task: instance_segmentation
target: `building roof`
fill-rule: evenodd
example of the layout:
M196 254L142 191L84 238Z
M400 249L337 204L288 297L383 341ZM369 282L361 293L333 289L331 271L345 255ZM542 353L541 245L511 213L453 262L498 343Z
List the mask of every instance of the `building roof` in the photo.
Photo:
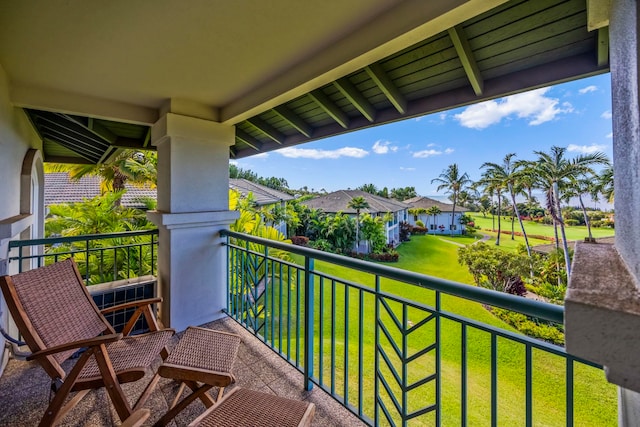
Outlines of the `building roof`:
M100 195L100 176L85 176L77 181L71 181L67 172L45 173L45 188L44 192L45 206L64 203L80 202ZM244 196L251 192L257 205L261 206L294 199L290 195L244 179L230 179L229 187L238 191ZM146 198L157 199L157 192L156 188L142 187L125 184L127 190L122 198L122 205L126 207L145 208L145 204L140 201Z
M348 214L356 214L356 210L348 206L349 202L356 197L363 197L369 205L369 209L362 209L360 213L367 213L374 214L401 211L410 207L407 204L393 199L389 199L359 190L340 190L316 198L307 200L301 203L312 209L319 209L327 213L333 213L342 212Z
M426 197L418 196L413 198L405 200L404 203L409 204L411 208L419 208L428 209L436 205L442 212L452 212L453 208L453 204L445 203ZM456 212L466 212L469 210L460 206L456 206Z
M44 201L45 206L66 203L82 202L86 199L91 199L101 194L100 184L101 180L99 176L85 176L77 181L71 181L67 172L45 173ZM140 200L148 198L156 199L157 193L156 188L141 187L125 184L126 191L121 200L122 206L127 207L143 208L147 206Z
M268 205L284 201L294 200L294 197L286 193L258 184L245 179L229 179L229 186L230 188L239 192L245 197L250 193L252 193L255 203L259 206Z
M428 1L420 0L278 1L236 0L232 2L178 2L110 2L96 14L93 2L70 0L64 2L4 1L0 15L0 65L9 78L12 104L24 108L42 139L45 161L98 163L108 161L119 147L152 148L150 128L167 110L235 126L236 133L229 150L232 157L241 158L385 123L401 120L609 71L608 2L595 0L472 0Z

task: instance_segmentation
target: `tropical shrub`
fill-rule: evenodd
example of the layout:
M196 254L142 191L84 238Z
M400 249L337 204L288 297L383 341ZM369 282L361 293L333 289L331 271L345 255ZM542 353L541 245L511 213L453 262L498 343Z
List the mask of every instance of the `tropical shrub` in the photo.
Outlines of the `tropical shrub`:
M312 241L308 244L311 248L327 252L334 252L334 249L332 245L328 240L324 239L318 239L314 241Z
M537 338L558 345L564 345L564 333L561 326L547 322L516 312L499 308L492 307L491 311L494 315L523 333L531 337Z
M423 222L421 220L417 220L415 224L418 227L424 228L425 227Z
M384 226L385 219L381 217L373 217L369 214L364 214L362 217L360 226L363 240L366 240L369 244L369 252L379 254L383 252L386 246L385 224Z
M426 234L428 230L426 229L427 228L414 226L413 228L412 226L411 233L414 234L418 235L425 234Z
M566 226L576 226L581 225L581 221L576 219L570 218L564 221Z
M308 246L309 242L309 238L305 236L294 236L292 237L291 238L291 242L296 245L303 246Z
M494 290L522 295L524 286L521 277L528 274L530 269L530 263L528 257L520 254L507 252L480 242L480 243L464 247L458 250L458 260L461 265L466 265L476 284L476 285Z
M410 241L410 238L412 226L409 223L405 222L400 222L400 241L403 242Z

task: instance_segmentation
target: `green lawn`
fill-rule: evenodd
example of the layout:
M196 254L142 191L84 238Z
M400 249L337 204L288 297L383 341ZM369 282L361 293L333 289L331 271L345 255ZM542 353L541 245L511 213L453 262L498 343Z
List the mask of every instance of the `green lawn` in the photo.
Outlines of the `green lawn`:
M554 237L554 230L553 226L539 223L532 221L525 221L524 226L528 234L539 235ZM480 228L479 232L486 232L483 230L491 230L493 224L491 214L484 217L481 213L473 212L468 212L467 215L472 217L476 226ZM567 226L565 229L568 240L582 240L589 235L585 226ZM594 237L602 237L613 236L615 231L609 228L592 228L592 233ZM505 220L503 216L501 223L502 230L511 230L511 222L510 218ZM514 231L520 231L519 224L516 219ZM497 216L495 222L495 229L497 229ZM500 239L504 238L504 234Z
M347 288L339 280L316 279L315 291L315 365L317 370L322 365L322 382L326 387L335 389L340 395L348 394L348 402L356 407L361 402L364 412L370 416L374 403L374 383L375 301L370 294ZM472 283L469 273L457 263L458 245L446 241L466 244L473 242L473 238L441 236L413 236L411 241L399 246L400 262L391 266L465 283ZM525 345L505 338L497 338L498 425L524 425L525 403ZM553 426L565 425L565 387L566 363L564 359L539 350L533 350L533 397L534 425ZM467 354L467 381L468 425L490 425L491 355L491 334L467 326L466 350ZM617 425L616 388L605 381L603 371L575 363L574 424L582 426ZM441 325L442 425L456 426L461 424L462 364L462 330L459 322L443 319ZM389 302L389 307L400 323L396 324L390 314L381 309L381 317L398 349L406 348L409 354L416 354L435 341L435 321L431 320L409 333L401 333L400 328L417 324L428 315L425 311L413 308L404 309L400 303ZM480 304L445 295L442 299L442 309L493 326L512 331L510 327L493 316ZM382 290L429 306L434 305L434 292L420 287L382 279ZM330 276L373 287L375 282L370 274L317 261L314 269ZM409 363L404 373L411 382L418 381L436 370L434 352L428 352ZM435 390L432 382L415 388L409 393L407 403L411 412L434 402ZM381 342L399 376L403 376L402 366L391 343L383 336ZM382 362L380 370L398 397L400 393L390 369ZM409 425L433 425L435 420L432 412L412 420ZM380 391L383 400L392 413L393 402L384 391ZM362 401L358 397L358 384L360 377L364 387ZM364 370L362 377L358 374L360 353ZM362 348L358 342L362 331Z

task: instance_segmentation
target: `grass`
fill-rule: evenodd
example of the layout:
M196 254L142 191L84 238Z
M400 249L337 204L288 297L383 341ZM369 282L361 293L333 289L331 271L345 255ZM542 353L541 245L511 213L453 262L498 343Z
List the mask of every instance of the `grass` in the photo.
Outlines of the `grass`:
M374 378L375 302L371 294L345 286L344 280L373 288L376 281L371 274L317 261L314 269L337 279L316 277L315 298L315 358L316 376L326 388L346 397L346 401L354 407L361 406L364 413L371 417L375 398ZM399 303L389 301L389 308L401 324L396 324L391 314L382 309L381 318L388 329L391 341L383 337L379 343L389 356L390 363L400 376L406 375L410 382L416 382L435 371L435 353L429 352L408 363L404 372L391 342L395 342L398 349L415 355L435 341L435 321L431 320L409 333L402 333L398 326L419 324L429 313L417 308L405 308ZM395 267L470 284L472 279L466 270L457 264L457 243L472 244L473 238L441 236L413 236L411 241L399 246L400 260ZM497 338L497 395L498 425L523 425L525 417L525 345L507 338ZM491 334L468 326L465 344L467 355L467 425L489 425L491 420L490 395L492 379L491 372ZM566 362L564 358L533 349L533 405L535 425L565 425L565 390ZM616 425L616 389L606 381L601 370L575 363L575 397L575 425L588 426ZM441 366L442 425L461 425L462 365L462 330L459 322L442 319L440 340ZM442 309L488 325L510 331L514 330L492 315L480 304L443 294ZM383 279L380 284L383 291L429 306L434 306L434 292L417 286ZM410 411L417 410L434 402L436 392L432 381L413 389L408 395L407 405ZM401 395L390 368L383 362L379 369L397 397ZM432 425L436 422L432 412L411 420L410 425ZM392 400L382 387L378 393L387 407L394 413ZM362 385L362 399L358 394L360 381ZM363 374L358 373L362 357Z
M541 235L549 237L554 237L554 230L553 226L532 221L524 221L525 230L528 234L537 235ZM476 227L479 227L481 232L492 229L493 224L492 217L488 214L485 218L481 213L473 212L468 212L467 215L472 217ZM567 226L565 229L568 240L581 240L588 235L586 226ZM592 228L592 233L595 238L614 236L615 230L608 228ZM511 219L501 220L502 230L511 230ZM518 223L516 220L514 230L521 231ZM497 229L497 218L496 216L495 229ZM511 237L503 234L501 240L506 236L509 238ZM548 240L546 243L550 243Z
M466 214L472 217L478 230L478 234L487 235L491 237L486 244L494 244L499 233L492 231L487 231L493 229L493 223L492 218L489 214L485 217L480 213L474 212L470 212ZM515 235L512 239L510 234L504 234L504 230L511 231L511 218L505 219L503 218L501 227L503 232L500 236L500 248L509 251L516 251L520 245L524 245L525 242L524 237ZM524 221L525 229L528 235L536 235L554 238L554 230L553 226L539 223L532 221ZM567 240L581 240L589 235L585 226L571 226L566 228ZM592 234L595 238L614 236L614 230L607 228L592 228ZM530 246L544 245L552 243L552 241L533 238L528 238ZM516 221L513 229L517 232L521 232L519 223ZM495 228L497 231L497 218L496 216Z

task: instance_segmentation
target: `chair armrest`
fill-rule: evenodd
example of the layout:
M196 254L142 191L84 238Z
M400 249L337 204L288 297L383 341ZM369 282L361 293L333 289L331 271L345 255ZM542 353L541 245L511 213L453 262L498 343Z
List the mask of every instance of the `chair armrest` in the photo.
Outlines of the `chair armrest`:
M106 314L115 311L128 308L134 307L138 307L146 305L149 305L162 302L162 298L152 298L129 302L110 307L101 310L101 314Z
M123 336L120 332L116 334L102 335L94 338L86 339L63 344L38 351L33 353L27 357L27 360L33 360L40 357L52 355L61 352L69 350L95 346L112 342L117 341L123 338Z

